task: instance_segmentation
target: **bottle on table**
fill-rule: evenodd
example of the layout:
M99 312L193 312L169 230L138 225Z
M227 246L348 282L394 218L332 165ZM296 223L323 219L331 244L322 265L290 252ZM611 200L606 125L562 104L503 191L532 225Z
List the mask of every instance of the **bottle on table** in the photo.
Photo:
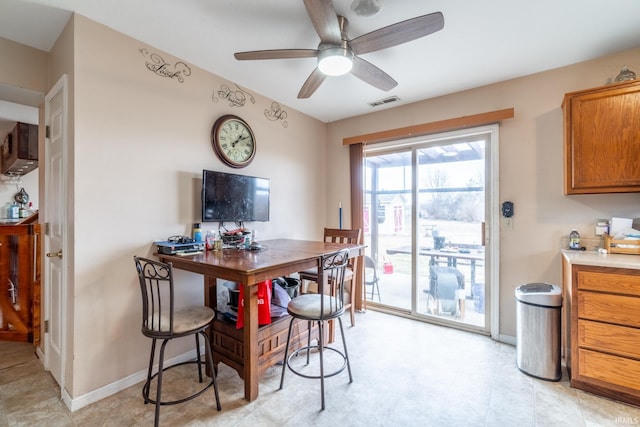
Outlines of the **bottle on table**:
M193 239L198 243L204 242L203 241L202 230L200 224L201 223L194 223L193 226Z

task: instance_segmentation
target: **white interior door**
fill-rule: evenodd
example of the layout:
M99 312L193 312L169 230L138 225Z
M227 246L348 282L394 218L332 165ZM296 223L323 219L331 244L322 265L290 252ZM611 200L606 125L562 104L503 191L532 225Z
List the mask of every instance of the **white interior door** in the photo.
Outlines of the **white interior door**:
M66 76L63 76L45 98L45 124L48 129L45 141L45 163L44 222L47 224L44 243L46 256L44 261L45 283L45 313L44 318L48 325L45 335L45 366L64 390L65 325L66 295L66 259L64 255L66 251L66 178L65 167L67 102L66 101Z

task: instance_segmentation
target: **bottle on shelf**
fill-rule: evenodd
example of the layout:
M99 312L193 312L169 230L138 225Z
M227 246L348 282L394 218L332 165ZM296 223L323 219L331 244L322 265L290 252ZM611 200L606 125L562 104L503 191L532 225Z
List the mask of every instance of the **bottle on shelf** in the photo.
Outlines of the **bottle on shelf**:
M18 219L19 217L19 208L17 203L13 202L10 206L9 209L8 218L13 219Z
M576 229L572 229L569 235L569 249L575 250L579 250L581 249L580 240L580 236L577 230Z

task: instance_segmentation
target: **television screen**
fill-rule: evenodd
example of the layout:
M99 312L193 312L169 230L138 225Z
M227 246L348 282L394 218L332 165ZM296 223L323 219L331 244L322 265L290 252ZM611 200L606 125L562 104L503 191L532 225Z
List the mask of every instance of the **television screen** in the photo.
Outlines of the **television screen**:
M202 222L231 221L237 222L244 221L269 221L270 179L213 171L203 170L202 193Z

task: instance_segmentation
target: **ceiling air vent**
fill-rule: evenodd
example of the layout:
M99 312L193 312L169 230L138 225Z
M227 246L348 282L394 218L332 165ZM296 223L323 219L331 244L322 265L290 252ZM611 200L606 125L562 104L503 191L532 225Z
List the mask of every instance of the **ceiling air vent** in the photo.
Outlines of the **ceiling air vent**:
M399 101L400 99L396 96L393 96L386 98L376 101L370 103L369 105L373 107L375 107Z

